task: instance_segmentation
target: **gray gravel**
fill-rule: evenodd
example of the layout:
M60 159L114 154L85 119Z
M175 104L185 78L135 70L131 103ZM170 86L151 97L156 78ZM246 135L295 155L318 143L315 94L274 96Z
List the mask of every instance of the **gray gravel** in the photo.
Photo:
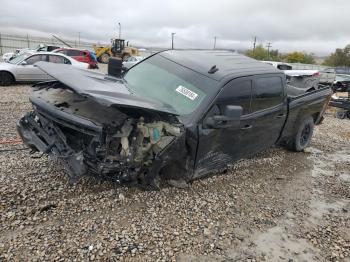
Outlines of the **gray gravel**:
M328 112L323 124L317 127L311 147L303 153L294 153L278 148L273 148L253 158L236 163L228 172L194 182L188 189L164 188L159 192L147 192L131 187L121 187L115 184L90 177L84 178L75 185L69 185L67 177L60 168L46 157L29 156L29 151L3 151L23 148L23 145L0 145L0 235L0 260L35 261L81 260L166 261L339 261L350 260L350 121L333 118L333 113ZM17 85L8 87L0 87L0 141L16 139L15 121L31 107L28 101L29 85Z

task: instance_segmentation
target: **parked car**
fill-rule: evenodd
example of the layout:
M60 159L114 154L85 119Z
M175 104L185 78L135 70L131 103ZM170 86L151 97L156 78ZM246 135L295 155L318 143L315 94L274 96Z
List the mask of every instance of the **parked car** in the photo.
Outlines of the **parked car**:
M234 161L253 155L274 145L283 145L294 151L301 151L309 145L313 133L314 125L320 124L332 91L326 88L307 93L302 89L291 96L288 92L284 73L271 66L241 55L229 51L181 50L169 50L152 55L133 67L121 78L94 72L76 70L68 66L39 62L37 66L57 80L36 84L30 98L34 109L18 121L18 131L24 143L34 151L40 151L51 155L62 163L73 179L85 174L95 174L122 182L139 182L152 188L157 188L159 180L187 182L224 169Z
M124 68L128 69L138 63L144 59L144 57L140 56L131 56L127 58L122 64Z
M318 70L320 73L320 84L325 85L332 86L333 82L335 81L335 77L336 73L334 68L332 68L325 66L310 64L294 63L290 63L291 67L292 65L293 70Z
M61 54L57 53L45 52L40 52L38 53L26 53L16 57L8 62L4 62L0 63L0 85L10 85L16 82L33 82L44 81L52 79L52 78L33 64L39 61L46 61L52 63L64 64L71 65L75 67L83 69L88 69L88 64L79 62L68 56Z
M2 60L5 62L7 62L11 60L14 55L14 54L19 52L19 49L16 49L15 52L11 52L5 53L2 55Z
M305 89L309 91L315 90L319 88L320 79L321 77L319 71L315 70L287 70L283 72L285 72L287 81L290 85L301 88Z
M307 69L294 70L292 66L289 64L281 62L267 61L260 61L267 64L269 64L280 70L283 70L286 75L287 81L289 84L300 88L304 88L309 91L311 91L319 88L319 85L321 78L320 72L317 70L305 70Z
M333 85L333 90L339 92L347 92L345 91L349 90L350 84L350 75L342 74L337 74Z
M24 54L30 53L34 53L37 52L33 50L28 48L23 48L25 49L17 49L13 52L11 52L3 54L2 59L4 62L8 62L9 61L17 56Z
M15 52L13 52L5 53L2 57L4 62L7 62L16 57L25 53L29 53L44 52L50 52L56 49L61 48L57 46L40 44L34 49L30 48L16 49Z
M86 63L89 64L89 68L91 69L95 69L98 68L97 60L93 58L90 51L88 50L84 50L72 48L61 48L55 50L54 53L61 53L71 57L80 62Z
M291 70L293 69L291 65L287 63L282 62L270 61L260 61L264 63L269 64L280 70Z
M344 119L347 117L349 120L350 118L350 89L348 89L348 92L347 97L340 97L335 94L333 94L331 99L328 105L339 109L338 110L335 115L337 118Z

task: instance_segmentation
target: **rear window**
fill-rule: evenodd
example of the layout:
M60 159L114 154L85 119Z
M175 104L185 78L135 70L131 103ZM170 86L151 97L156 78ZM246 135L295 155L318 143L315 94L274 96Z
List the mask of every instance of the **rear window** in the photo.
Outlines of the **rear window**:
M254 82L252 97L252 112L253 112L273 107L281 103L282 101L283 90L283 86L281 77L273 76L271 77L264 77L255 79Z

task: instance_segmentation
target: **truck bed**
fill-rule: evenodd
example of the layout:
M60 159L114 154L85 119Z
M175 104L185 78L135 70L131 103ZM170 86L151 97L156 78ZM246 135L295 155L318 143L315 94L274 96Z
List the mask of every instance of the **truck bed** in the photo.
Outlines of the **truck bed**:
M288 142L290 138L294 135L298 126L299 122L303 120L305 116L312 116L316 125L322 121L322 116L328 105L331 95L332 91L329 87L325 87L320 89L309 92L304 92L303 94L295 95L288 95L288 112L285 124L280 137L279 142Z

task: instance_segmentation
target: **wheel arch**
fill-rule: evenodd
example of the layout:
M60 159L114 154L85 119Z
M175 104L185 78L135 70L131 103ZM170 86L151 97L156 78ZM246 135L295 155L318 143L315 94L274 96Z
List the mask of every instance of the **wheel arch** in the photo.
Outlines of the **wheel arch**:
M0 70L0 73L3 72L9 73L12 77L14 82L16 82L17 81L15 75L11 72L7 70Z

